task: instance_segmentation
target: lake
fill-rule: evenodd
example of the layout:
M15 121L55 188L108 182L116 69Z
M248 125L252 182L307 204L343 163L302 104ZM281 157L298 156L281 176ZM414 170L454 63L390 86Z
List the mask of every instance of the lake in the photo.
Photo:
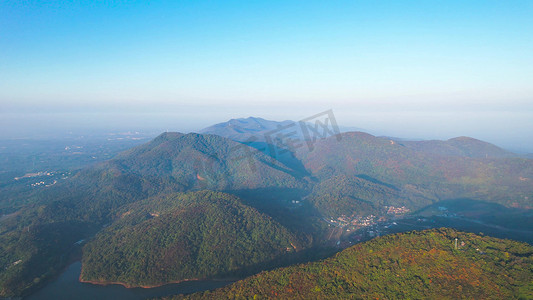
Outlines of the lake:
M146 289L142 288L126 288L120 285L108 285L104 286L87 283L82 283L78 281L81 270L81 262L78 261L70 265L61 275L33 294L23 299L32 300L42 300L75 299L79 300L108 299L112 300L121 299L142 299L166 296L184 293L190 293L219 288L234 282L234 281L213 280L191 281L166 285L159 287Z

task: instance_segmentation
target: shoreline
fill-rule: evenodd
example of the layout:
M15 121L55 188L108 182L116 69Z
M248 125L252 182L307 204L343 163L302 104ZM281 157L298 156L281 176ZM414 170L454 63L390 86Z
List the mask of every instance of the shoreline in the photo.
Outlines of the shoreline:
M86 280L82 279L83 267L82 263L81 270L78 281L82 283L86 283L103 286L112 285L119 285L124 287L128 289L140 288L144 289L148 289L161 287L166 285L184 283L182 282L199 281L230 281L235 282L244 278L233 278L215 279L199 278L185 279L167 282L159 284L149 285L131 285L127 283L122 282L110 281L104 281Z
M80 274L79 282L83 283L87 283L97 285L103 286L112 285L120 285L126 288L130 289L139 288L148 289L160 287L171 284L175 284L192 281L199 281L203 279L187 279L158 284L152 285L131 285L126 283L113 281L100 281L86 280L82 279ZM211 280L214 281L225 281L223 280ZM208 279L204 279L202 280L206 280Z
M30 287L26 291L21 294L22 300L36 293L47 285L61 276L72 264L77 262L81 262L81 258L82 256L81 252L81 248L72 250L72 251L68 256L67 260L62 267L57 270L50 276L44 279L40 282Z

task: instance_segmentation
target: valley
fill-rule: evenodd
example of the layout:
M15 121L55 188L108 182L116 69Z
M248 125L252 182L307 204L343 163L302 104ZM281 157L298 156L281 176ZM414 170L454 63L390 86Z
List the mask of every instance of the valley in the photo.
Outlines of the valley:
M442 142L417 142L395 141L359 132L349 132L333 135L325 133L312 141L311 147L292 148L281 140L277 142L275 156L269 146L239 142L254 136L249 132L239 137L234 129L226 135L224 124L215 126L219 135L165 132L148 142L115 154L113 158L68 171L25 172L2 187L4 211L0 224L1 296L29 295L43 286L66 266L73 249L82 249L80 281L96 284L116 283L129 287L154 287L182 281L242 278L266 270L323 259L362 242L396 233L444 227L532 243L531 211L533 188L524 178L533 178L533 161L477 140L463 138ZM270 132L276 123L272 120L264 130L255 127L268 121L260 120L250 130L261 135ZM34 181L46 184L33 186ZM47 182L56 177L54 185Z
M533 299L533 1L9 1L0 2L0 300L342 299Z

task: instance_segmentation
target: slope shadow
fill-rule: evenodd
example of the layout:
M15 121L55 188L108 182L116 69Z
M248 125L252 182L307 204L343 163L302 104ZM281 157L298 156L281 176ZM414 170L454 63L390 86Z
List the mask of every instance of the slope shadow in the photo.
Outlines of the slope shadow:
M415 212L414 215L430 216L442 226L451 227L473 232L477 232L481 231L489 235L502 238L511 238L517 240L525 241L529 243L533 243L533 210L528 210L503 206L504 205L485 201L466 198L460 198L456 199L447 199L427 206Z
M269 144L265 142L260 142L258 141L250 143L242 142L244 144L255 149L269 157L274 160L278 161L285 166L291 171L288 173L297 178L302 178L310 175L310 174L301 161L295 156L294 152L288 149ZM272 164L268 164L272 167L279 169L279 168ZM287 172L287 170L283 170L283 171Z
M316 261L330 257L342 249L331 247L311 247L295 252L289 252L280 255L271 260L256 264L242 267L233 271L215 274L209 278L212 279L217 279L238 278L240 280L258 273L271 270L282 267L287 267L293 265Z
M364 174L357 174L356 177L369 181L373 183L385 186L397 191L400 191L400 189L393 185L379 180L368 175Z
M271 217L276 221L293 232L306 234L311 236L315 236L319 227L321 215L311 204L303 200L308 193L306 189L288 188L274 188L243 189L241 190L226 190L225 192L236 195L246 204Z
M532 213L533 210L526 210L518 208L507 207L497 203L467 198L457 198L453 199L446 199L427 206L416 212L428 211L435 208L440 211L447 211L453 213L460 213L466 217L479 217L499 215L521 215L525 213Z

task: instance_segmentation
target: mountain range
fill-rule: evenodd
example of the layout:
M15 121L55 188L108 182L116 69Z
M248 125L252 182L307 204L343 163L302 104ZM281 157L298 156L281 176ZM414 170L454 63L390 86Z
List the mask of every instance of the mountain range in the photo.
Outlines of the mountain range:
M3 189L2 203L14 203L7 217L0 218L0 297L23 295L38 287L66 264L69 256L81 257L83 266L81 280L96 283L120 283L127 286L154 286L185 280L251 274L271 267L319 257L323 253L338 251L330 242L340 242L339 234L347 235L344 222L360 229L364 219L391 219L390 211L415 212L444 203L461 203L464 199L510 208L485 214L482 222L490 222L491 213L500 226L508 219L529 219L533 205L533 161L479 140L463 137L442 141L407 141L375 136L359 131L314 136L296 132L288 137L286 132L303 125L290 121L276 122L257 118L233 119L190 134L166 132L149 142L120 153L110 160L83 168L67 179L52 186L15 194Z

